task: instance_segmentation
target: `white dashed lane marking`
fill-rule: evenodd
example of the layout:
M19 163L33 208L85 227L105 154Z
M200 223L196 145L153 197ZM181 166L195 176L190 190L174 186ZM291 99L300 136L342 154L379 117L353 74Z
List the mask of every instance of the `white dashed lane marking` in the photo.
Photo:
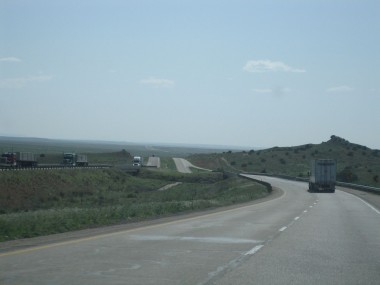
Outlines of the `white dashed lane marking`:
M258 245L252 248L252 249L245 253L245 255L252 255L259 251L264 245Z

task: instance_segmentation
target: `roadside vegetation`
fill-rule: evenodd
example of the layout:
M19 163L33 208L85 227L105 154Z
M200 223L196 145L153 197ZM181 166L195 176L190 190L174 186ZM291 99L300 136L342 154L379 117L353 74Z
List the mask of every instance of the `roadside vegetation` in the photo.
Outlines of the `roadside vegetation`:
M236 152L228 151L221 154L217 153L213 154L201 154L191 155L188 159L194 164L201 167L236 172L264 173L285 175L301 177L307 177L310 170L310 164L311 160L328 158L337 160L337 181L380 187L380 150L376 150L360 145L352 143L342 138L333 135L329 141L318 144L309 144L291 147L277 147L261 150L252 150L240 152Z
M186 212L195 211L249 201L269 195L270 189L249 180L240 178L233 173L243 172L276 174L303 177L308 177L311 159L329 158L337 160L339 181L380 187L380 151L355 144L333 135L329 141L318 144L309 144L292 147L275 147L263 150L253 150L237 152L227 151L220 153L195 154L185 157L195 165L215 171L211 172L194 169L192 174L182 174L177 172L173 159L168 156L161 157L161 169L143 168L136 176L124 171L131 162L133 155L125 149L114 151L85 151L91 164L108 164L115 167L108 169L66 169L7 171L0 172L0 241L44 235L100 226L132 222ZM61 159L62 154L51 145L45 150L41 145L40 163L53 163ZM171 183L176 185L163 191L158 190Z
M189 174L181 174L169 169L163 171L157 170L143 169L138 175L134 176L116 168L110 169L84 169L5 171L0 173L0 241L44 235L105 225L125 223L164 216L245 202L268 195L268 189L264 186L236 176L218 172ZM176 182L183 182L165 191L157 191L162 187Z

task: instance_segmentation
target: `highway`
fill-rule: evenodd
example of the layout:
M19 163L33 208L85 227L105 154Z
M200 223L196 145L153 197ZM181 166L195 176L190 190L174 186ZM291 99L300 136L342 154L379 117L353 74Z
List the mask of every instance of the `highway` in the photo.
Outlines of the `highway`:
M110 168L111 166L112 165L102 164L91 164L87 166L64 166L60 164L40 164L40 165L32 167L12 167L6 166L8 167L2 166L0 164L0 171L25 171L46 170L54 170L59 169L63 170L72 169L93 169Z
M274 199L265 199L260 203L246 204L240 207L217 212L210 212L200 215L182 216L177 219L163 220L133 228L127 228L112 232L100 233L94 235L28 247L28 241L15 243L17 247L0 250L0 284L169 284L378 284L380 277L380 211L366 202L355 196L337 189L336 193L307 193L307 183L283 180L276 178L255 176L283 190L275 190Z
M191 163L184 159L180 158L173 158L174 161L178 172L183 173L191 173L191 168L190 170L191 164Z
M161 162L160 158L155 156L154 156L149 157L149 158L146 166L150 167L154 167L159 168L161 167Z
M174 161L178 172L183 173L192 173L191 168L199 169L202 170L207 171L211 171L211 170L195 166L187 160L182 158L173 158Z

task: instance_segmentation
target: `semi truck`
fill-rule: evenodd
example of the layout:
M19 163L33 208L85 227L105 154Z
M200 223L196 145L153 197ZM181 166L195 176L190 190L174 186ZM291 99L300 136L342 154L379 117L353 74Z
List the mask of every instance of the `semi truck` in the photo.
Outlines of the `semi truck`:
M36 167L37 165L37 159L35 154L30 152L6 152L8 153L3 153L1 157L1 165L4 167Z
M330 192L335 193L336 175L336 161L332 159L316 159L311 161L311 173L309 181L309 192Z
M63 156L63 165L68 166L88 166L88 162L87 155L72 153L64 153Z
M143 164L143 157L139 156L134 156L133 159L133 166L137 167L141 167Z

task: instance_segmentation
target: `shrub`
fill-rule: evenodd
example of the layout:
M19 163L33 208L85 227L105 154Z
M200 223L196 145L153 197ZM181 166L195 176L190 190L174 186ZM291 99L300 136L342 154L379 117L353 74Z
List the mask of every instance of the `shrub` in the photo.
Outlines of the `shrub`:
M347 182L349 183L354 182L358 180L358 176L352 171L351 167L346 167L340 172L339 172L337 176L338 180L342 181L343 182Z
M125 189L119 192L118 185L113 183L113 179L107 180L107 184L112 184L110 189L99 189L95 189L90 198L86 193L77 190L72 192L61 190L57 192L58 196L72 195L73 204L66 203L60 207L44 208L42 209L16 212L8 212L0 215L0 241L37 236L81 229L89 227L122 223L187 211L219 206L229 205L262 197L268 194L268 190L254 182L239 178L232 174L226 173L206 173L185 175L160 173L152 171L142 171L144 179L129 176L129 186L136 189ZM155 182L148 175L171 179L170 175L185 182L165 191L151 191L150 187L157 189L163 184L167 184L170 180ZM100 174L107 174L120 181L121 172L107 171L80 172L89 176L101 176L102 180L107 177ZM147 190L139 188L149 187ZM79 177L73 176L74 180Z

